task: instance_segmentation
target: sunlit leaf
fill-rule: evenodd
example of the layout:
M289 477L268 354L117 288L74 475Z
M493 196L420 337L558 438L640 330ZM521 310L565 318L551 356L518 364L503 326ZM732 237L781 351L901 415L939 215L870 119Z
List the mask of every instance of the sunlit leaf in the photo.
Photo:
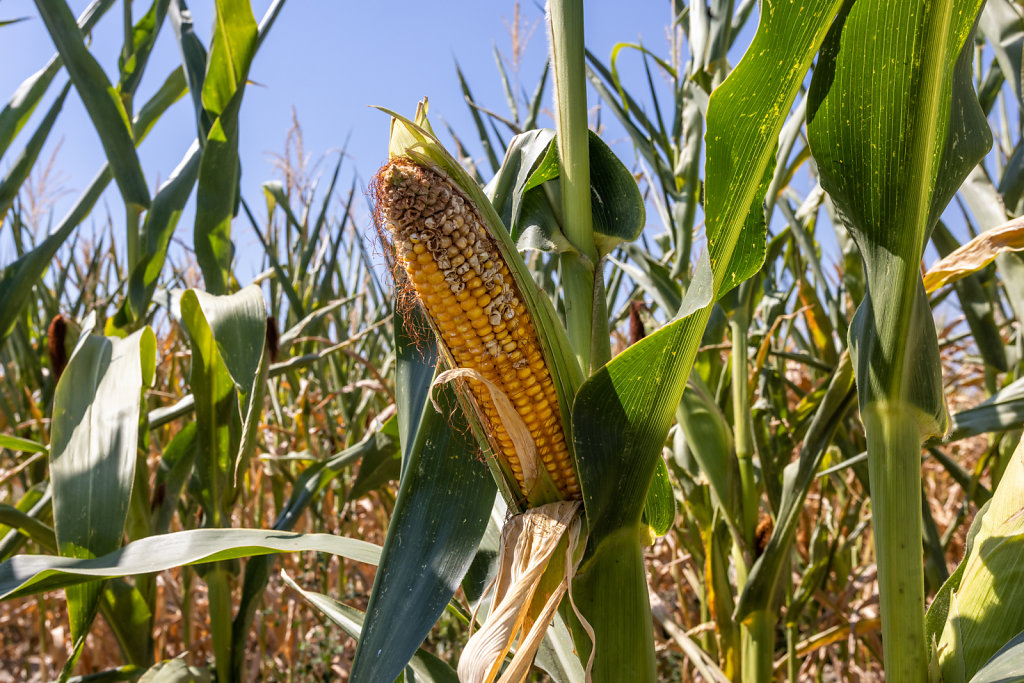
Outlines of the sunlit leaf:
M120 98L96 60L85 45L79 28L67 4L62 0L37 0L36 4L71 78L100 138L115 179L126 204L141 210L149 207L150 199L148 187L135 151L131 122Z
M238 153L239 133L239 113L250 66L257 47L257 27L250 4L243 0L217 0L214 35L202 87L202 105L212 121L203 149L198 178L196 215L194 231L196 258L202 270L207 290L215 295L229 292L231 259L233 254L231 239L231 220L236 210L240 165Z
M364 541L325 534L301 534L267 530L243 529L198 529L149 537L135 541L112 553L93 559L81 559L36 555L18 555L0 565L0 601L77 585L91 580L157 572L175 567L271 553L307 551L331 553L359 562L376 565L380 554L380 547Z
M154 376L156 342L152 330L146 328L125 339L109 339L91 334L91 325L87 325L56 388L51 439L51 459L50 470L53 490L54 526L60 555L73 558L91 558L111 552L120 546L124 531L137 457L139 422L143 389L151 384ZM95 615L101 584L91 583L68 590L68 607L73 641L85 636Z
M945 620L938 643L938 655L944 681L955 683L968 681L1012 638L1024 629L1024 615L1017 607L1024 598L1024 506L1024 441L1017 447L991 500L979 515L972 528L967 556L942 589Z
M715 299L760 267L764 252L763 188L771 177L777 139L795 95L840 2L783 4L764 17L751 47L731 75L713 94L708 112L706 201L707 229L710 257L701 261L676 319L628 348L584 383L573 406L573 435L580 458L580 473L591 539L573 587L583 614L613 611L619 615L613 628L597 633L597 657L614 657L646 676L654 674L639 641L651 639L646 587L639 587L632 573L642 566L637 529L647 491Z
M197 439L196 467L201 489L200 497L210 526L227 526L226 513L237 494L236 475L252 452L265 384L267 365L265 354L266 314L262 291L256 286L251 286L236 294L220 297L189 289L181 297L181 317L190 339L192 350L190 381L196 401Z

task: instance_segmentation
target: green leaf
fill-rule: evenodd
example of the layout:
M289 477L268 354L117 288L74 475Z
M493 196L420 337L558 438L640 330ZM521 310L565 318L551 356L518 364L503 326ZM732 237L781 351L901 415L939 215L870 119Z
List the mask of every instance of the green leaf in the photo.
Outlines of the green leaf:
M386 442L388 446L375 448L364 456L361 460L358 473L348 493L349 499L354 500L364 496L386 485L390 482L399 480L401 471L401 456L397 438L390 438L380 434L380 441ZM397 425L394 426L397 437Z
M249 2L242 0L217 0L214 35L202 91L203 107L214 116L219 116L225 112L236 93L244 88L251 62L255 53L258 28Z
M554 131L541 129L517 135L510 143L501 167L485 189L486 193L520 249L531 248L559 252L573 249L561 229L558 183L545 184L560 177L560 168ZM589 138L589 151L591 174L591 197L594 229L601 255L609 253L619 244L637 239L645 224L645 212L643 200L634 177L599 136L591 131Z
M111 85L101 67L86 47L75 19L64 0L36 0L37 7L99 136L112 171L126 205L136 207L138 211L149 207L150 199L149 191L135 149L130 121L116 90Z
M223 526L229 523L227 515L237 492L235 480L253 450L267 371L265 354L266 314L262 293L258 286L252 285L234 295L216 296L193 290L186 291L180 299L181 319L188 333L192 350L191 387L196 400L197 443L196 466L201 488L200 498L210 526Z
M207 290L215 294L225 294L229 291L232 250L230 234L231 220L236 210L240 172L240 163L238 153L239 113L250 66L255 53L258 34L257 26L249 3L244 0L216 0L216 19L212 46L202 87L202 101L204 109L213 120L203 148L199 171L194 235L196 258L202 270Z
M184 96L187 91L187 85L182 68L178 67L168 74L161 85L148 101L139 109L133 121L133 133L137 146L146 137L165 110Z
M1018 101L1022 103L1022 50L1024 50L1024 18L1019 7L1007 0L988 0L980 19L979 26L989 46L993 51L1000 68Z
M52 427L50 472L53 491L54 527L60 553L64 557L89 558L108 553L120 546L125 525L137 458L139 417L143 389L151 385L154 376L156 340L151 330L146 328L125 339L109 339L91 334L92 325L88 323L55 390ZM94 618L101 586L98 582L68 590L68 607L73 641L83 638Z
M361 442L324 461L315 463L304 470L294 485L291 496L283 508L273 526L274 530L291 531L300 520L307 509L337 475L355 463L378 454L394 456L397 451L395 418L391 417L379 431L370 430ZM246 565L242 595L232 626L233 642L231 667L236 677L241 677L245 661L245 643L249 635L253 619L262 599L269 577L274 558L267 556L252 558ZM350 491L349 499L355 498Z
M31 171L58 115L61 111L70 87L69 82L62 90L33 134L25 148L12 165L0 182L0 216L4 216L13 204L25 180Z
M182 657L160 662L149 669L138 679L138 683L213 683L215 679L212 671L203 667L189 666Z
M557 174L557 162L550 164L547 157L550 153L555 134L551 129L536 129L514 136L508 146L505 157L498 171L484 189L484 193L491 202L504 225L508 227L518 248L533 247L531 240L524 243L524 234L532 225L523 225L520 220L525 202L536 193L527 192ZM552 249L571 248L558 227L553 213L548 211L549 220L538 226ZM551 209L548 201L542 201L543 206Z
M774 166L776 141L798 89L840 2L796 2L777 6L763 17L752 45L734 71L712 95L708 109L706 203L707 229L710 257L701 258L676 320L630 347L589 378L579 390L572 411L573 434L591 537L573 588L581 610L597 631L597 661L608 658L608 664L595 664L597 671L631 665L639 679L653 678L651 619L647 597L637 527L653 474L716 296L759 269L764 250L763 190Z
M33 503L39 500L38 494L34 495L30 492L21 499L16 507L0 503L0 534L5 535L13 529L22 533L25 537L30 538L44 548L56 552L56 542L53 529L23 510L33 507Z
M43 548L53 553L58 552L53 528L41 521L52 513L52 498L50 484L41 482L29 488L20 498L12 509L7 507L0 508L0 543L0 561L12 556L30 537Z
M621 242L632 242L639 237L645 225L646 217L644 202L635 178L603 140L594 132L590 130L589 147L593 226L598 253L602 256L611 253Z
M645 250L634 244L623 245L623 250L630 258L632 263L618 261L613 258L609 257L610 261L622 269L637 285L641 287L662 310L667 317L674 316L679 309L683 294L682 289L672 276L668 268L656 260Z
M139 261L132 269L128 287L128 295L122 308L121 314L125 320L144 320L164 264L169 243L182 211L192 191L198 175L200 156L200 146L194 142L180 163L154 197L142 228L142 248Z
M719 506L737 541L743 538L738 526L741 520L739 501L735 495L738 491L739 476L733 446L733 433L726 418L697 373L693 373L678 405L677 418L690 452L700 467L700 472L707 478L713 501Z
M403 467L396 502L367 610L367 622L360 637L352 667L352 679L394 680L401 672L453 596L473 560L485 530L495 496L495 486L486 467L478 460L478 449L450 385L437 386L434 394L443 412L438 413L426 396L430 386L423 381L433 374L430 355L426 356L414 345L418 336L408 326L416 323L396 312L396 334L399 423L402 427ZM420 415L418 423L402 416L402 412Z
M8 102L0 112L0 157L3 156L11 142L27 121L63 64L60 55L56 53L45 66L21 83ZM88 34L107 9L114 4L114 0L96 0L90 4L78 19L78 25L83 34Z
M1019 683L1024 680L1024 631L1014 637L989 660L971 679L971 683Z
M939 660L944 680L953 683L970 680L1001 647L1024 629L1024 617L1019 608L1024 596L1024 468L1024 441L1018 445L988 506L975 522L967 555L950 581L946 619L938 644Z
M662 458L658 463L646 497L643 518L655 536L663 536L670 530L675 521L675 500L674 493L666 462Z
M830 32L813 76L808 98L808 142L818 166L820 180L861 252L867 281L867 293L856 313L849 332L861 414L866 429L875 548L879 569L879 589L885 669L891 679L925 681L928 663L923 619L925 603L921 543L923 527L920 496L920 439L945 432L948 420L943 393L940 359L934 324L918 270L925 242L935 222L967 174L991 146L991 134L972 84L973 30L983 0L947 0L930 4L866 0L846 3Z
M149 9L132 28L130 55L124 55L124 50L129 48L124 47L118 61L120 80L117 89L122 95L130 95L134 94L140 82L151 52L159 32L163 24L168 5L168 0L153 0Z
M499 168L498 162L498 158L491 143L490 136L485 126L479 110L475 105L473 97L466 80L457 62L456 63L456 72L464 96L470 109L470 113L473 119L478 133L479 139L493 171L497 172Z
M4 434L0 434L0 448L5 448L10 450L34 453L44 453L48 451L48 447L43 444L11 435Z
M202 101L202 90L208 61L205 47L195 33L191 15L184 0L172 0L168 8L168 14L182 57L182 72L192 99L198 138L205 143L212 121L204 109Z
M0 274L0 299L5 305L0 308L0 341L4 340L13 328L18 317L29 299L33 287L43 275L61 246L81 222L91 211L112 177L110 164L105 164L56 229L33 249L5 267ZM142 141L146 134L169 106L184 94L185 86L180 70L175 70L160 89L140 111L135 120L135 135L137 143Z
M106 581L100 600L100 610L116 638L128 662L138 665L144 665L152 661L154 643L153 627L153 614L150 607L139 588L130 584L121 577Z
M786 466L783 472L783 488L775 524L765 549L753 565L737 602L734 618L738 621L744 621L754 612L766 609L773 613L778 607L772 603L778 594L778 584L790 562L790 552L800 519L805 510L806 498L834 434L854 402L854 382L851 363L848 355L844 353L812 418L802 445L798 460Z
M151 527L154 533L159 534L166 533L170 527L173 516L179 505L181 494L192 474L196 451L196 438L197 426L195 421L188 421L164 448L156 478L156 490L161 491L162 500L158 509L155 513Z
M959 412L952 417L950 430L942 441L951 442L985 433L1006 431L1019 428L1024 421L1024 378L1015 381L978 405Z
M360 639L366 616L362 611L348 606L322 594L302 589L298 584L282 571L281 576L285 583L294 589L307 601L345 631L350 637ZM457 673L447 664L422 648L418 648L409 661L407 669L413 673L408 680L443 683L458 683Z
M991 136L973 90L969 71L974 42L969 39L980 2L949 0L951 7L930 13L908 3L909 21L889 6L863 4L847 9L833 28L811 85L808 119L808 139L821 173L821 183L835 203L862 252L868 280L868 293L851 330L862 410L875 401L902 402L913 409L923 434L942 433L946 423L934 326L920 283L919 264L927 235L963 179L991 145ZM941 26L941 18L956 5L956 20ZM882 29L892 36L883 47L876 39ZM884 67L884 79L871 75ZM884 14L886 21L882 26L876 19Z
M96 673L78 676L74 676L67 679L67 683L112 683L122 681L138 681L142 671L139 667L130 664L103 671ZM150 679L145 683L153 683Z
M94 580L158 572L177 567L280 552L316 551L338 555L359 562L376 565L380 554L380 547L364 541L325 534L302 534L268 530L244 529L196 529L140 539L100 558L84 559L36 555L18 555L0 565L0 600L17 598L75 585Z

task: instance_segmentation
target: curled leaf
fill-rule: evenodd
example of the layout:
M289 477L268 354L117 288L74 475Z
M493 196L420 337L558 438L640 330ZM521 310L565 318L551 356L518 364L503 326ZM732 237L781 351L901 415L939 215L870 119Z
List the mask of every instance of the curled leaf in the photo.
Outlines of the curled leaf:
M924 284L926 292L930 293L945 285L959 280L982 269L994 260L998 254L1008 251L1024 251L1024 217L1014 219L1002 225L983 232L934 264L924 276Z

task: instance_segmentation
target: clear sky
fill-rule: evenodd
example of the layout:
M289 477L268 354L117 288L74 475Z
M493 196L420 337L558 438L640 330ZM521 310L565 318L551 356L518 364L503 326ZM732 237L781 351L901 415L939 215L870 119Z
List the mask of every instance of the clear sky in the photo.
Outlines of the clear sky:
M476 142L475 131L454 72L457 59L478 101L501 113L508 112L494 57L494 47L510 58L514 4L511 0L430 2L352 2L341 0L289 0L253 63L242 109L241 150L243 170L242 191L258 213L263 211L259 184L273 176L272 155L282 151L294 108L303 129L306 152L315 158L348 144L346 166L363 184L386 159L388 118L367 105L377 104L411 114L420 97L430 97L432 118L448 122L466 142ZM671 3L666 0L588 0L585 7L588 48L607 61L614 43L642 41L658 54L667 54ZM74 90L40 159L45 160L57 150L54 165L66 193L52 211L55 225L103 164L102 147ZM0 19L28 17L26 21L0 29L0 96L5 102L24 79L43 66L55 50L32 0L0 1ZM194 139L195 126L187 97L172 106L138 150L150 187L166 179ZM532 93L547 55L547 37L540 4L523 2L519 17L530 37L518 74L521 87ZM135 101L140 106L181 61L172 29L165 23ZM122 6L117 2L96 27L91 49L114 82L123 31ZM61 72L35 115L0 161L0 173L8 169L67 76ZM198 35L208 45L213 19L213 0L190 3ZM115 226L123 225L121 203L112 184L104 198ZM243 251L254 241L247 223L237 219L233 230ZM189 207L178 226L178 236L191 244L192 212ZM236 272L243 283L258 270L258 265L240 262ZM0 266L13 255L8 238L0 240ZM83 227L106 222L102 203ZM635 54L621 59L625 75L640 64ZM269 0L253 1L257 22L269 4ZM617 146L627 165L633 164L629 145ZM76 16L89 4L84 0L71 0ZM136 19L148 9L148 2L134 3ZM482 151L475 145L471 151L482 159ZM540 125L553 126L545 115Z

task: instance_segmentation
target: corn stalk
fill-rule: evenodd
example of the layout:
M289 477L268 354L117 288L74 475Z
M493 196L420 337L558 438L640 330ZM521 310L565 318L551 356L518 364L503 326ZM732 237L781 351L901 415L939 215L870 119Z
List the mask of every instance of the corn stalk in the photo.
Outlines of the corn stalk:
M928 660L924 631L924 594L920 484L920 447L922 439L945 432L947 421L934 326L918 272L923 248L933 225L966 174L992 144L970 80L973 26L982 3L948 1L930 5L908 2L899 10L886 3L862 2L845 5L829 35L812 82L808 110L808 135L825 190L830 194L859 247L867 277L867 295L857 312L850 333L862 416L867 434L873 522L879 576L886 675L901 681L926 681Z

